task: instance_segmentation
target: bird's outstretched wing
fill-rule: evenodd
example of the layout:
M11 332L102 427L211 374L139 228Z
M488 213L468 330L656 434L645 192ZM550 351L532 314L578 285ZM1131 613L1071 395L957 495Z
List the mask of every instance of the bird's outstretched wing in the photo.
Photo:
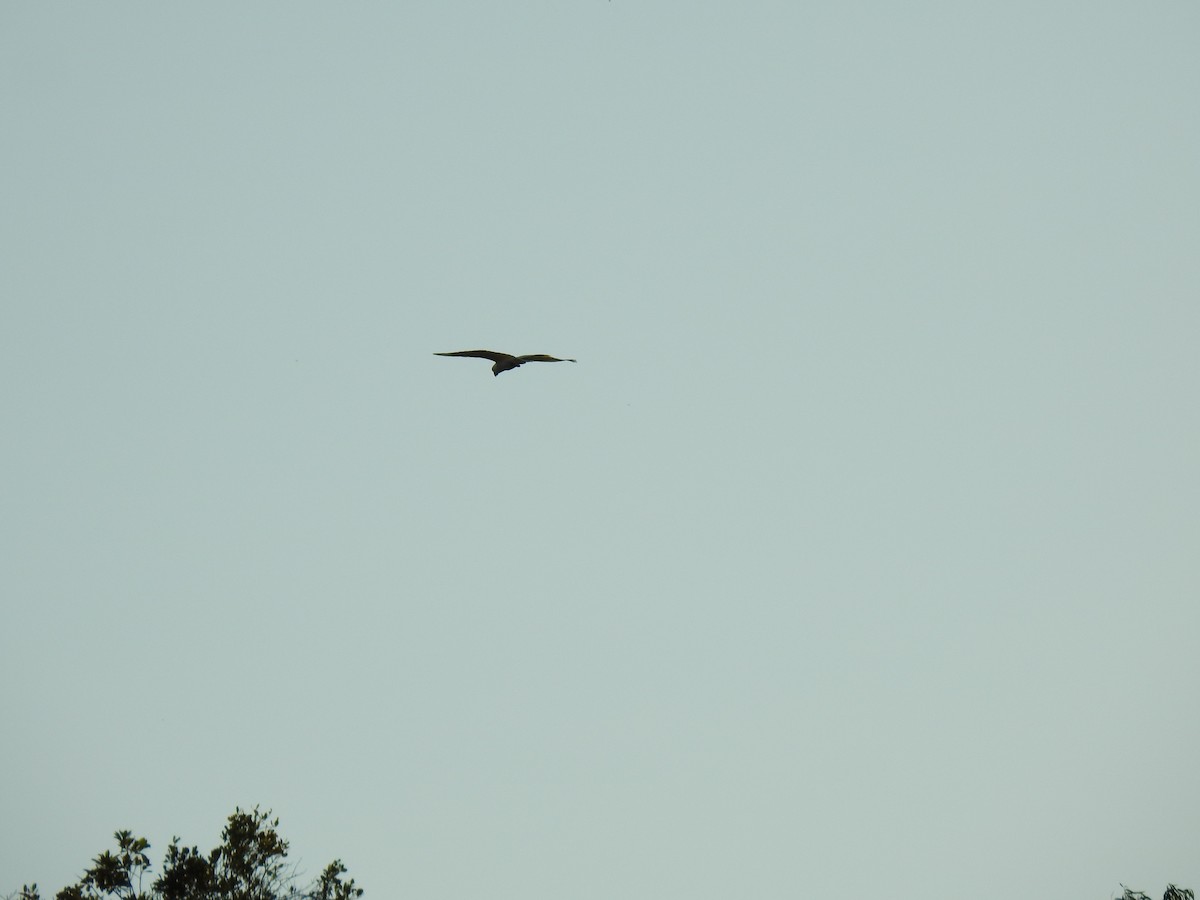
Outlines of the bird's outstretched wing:
M532 354L519 357L499 352L486 350L470 350L468 351L444 352L435 353L434 355L453 357L472 357L488 359L494 362L492 369L493 375L518 368L528 362L533 361L559 362L564 361L577 362L573 359L561 359L543 354Z
M433 354L442 356L455 357L471 357L488 359L494 362L515 361L516 358L509 354L499 352L484 350L467 350L469 351L446 352L440 352Z

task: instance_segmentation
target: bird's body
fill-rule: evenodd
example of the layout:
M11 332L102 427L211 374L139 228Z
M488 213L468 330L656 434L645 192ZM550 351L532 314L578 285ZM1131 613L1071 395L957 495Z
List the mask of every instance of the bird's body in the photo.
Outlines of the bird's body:
M516 356L500 352L484 350L467 350L469 351L445 352L434 353L434 355L453 357L470 357L487 359L493 361L492 371L494 376L511 369L515 369L531 361L552 362L568 361L574 363L575 359L562 359L543 354L535 354Z

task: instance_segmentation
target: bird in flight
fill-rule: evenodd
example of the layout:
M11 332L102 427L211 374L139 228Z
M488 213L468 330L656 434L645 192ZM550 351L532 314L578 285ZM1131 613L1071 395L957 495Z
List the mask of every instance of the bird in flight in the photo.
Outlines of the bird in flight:
M494 377L502 372L517 368L528 362L555 362L568 361L573 363L578 362L574 359L561 359L543 354L535 354L516 356L500 352L485 350L470 350L464 351L435 353L434 355L453 357L472 357L493 360L492 370Z

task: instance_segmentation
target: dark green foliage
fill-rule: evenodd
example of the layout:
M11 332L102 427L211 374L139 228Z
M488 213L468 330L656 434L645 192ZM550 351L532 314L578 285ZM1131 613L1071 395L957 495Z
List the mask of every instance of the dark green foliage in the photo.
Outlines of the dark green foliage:
M148 900L148 896L141 890L143 879L151 864L145 852L149 847L149 842L144 838L135 838L130 831L122 830L114 834L118 847L118 852L105 851L93 861L93 866L85 872L84 878L76 885L64 889L56 895L56 900L90 900L94 898L111 897L123 900Z
M1177 887L1173 884L1168 884L1167 888L1163 896L1163 900L1195 900L1195 893L1190 889L1182 889ZM1147 894L1141 891L1135 891L1123 885L1123 894L1120 900L1152 900Z
M356 888L354 878L343 884L340 876L346 873L346 869L340 860L336 860L323 871L312 897L316 900L352 900L363 895L363 889Z
M278 818L269 821L269 814L260 812L257 807L251 814L238 810L230 816L222 835L223 843L209 867L213 875L214 893L210 895L200 894L200 898L211 896L233 900L273 900L280 897L295 897L302 896L291 885L284 861L289 845L277 834ZM193 895L181 895L189 900L193 900Z
M279 820L256 808L251 813L237 809L228 819L220 845L205 855L196 847L181 846L179 837L173 838L163 860L161 873L145 891L143 885L151 870L148 841L127 831L116 831L117 850L100 853L78 883L61 890L54 900L204 900L354 900L364 894L352 879L343 883L342 877L347 870L339 859L330 864L307 890L297 888L295 869L286 862L288 843L277 834ZM36 883L11 896L7 900L41 900Z
M222 853L221 848L214 849L207 858L196 848L179 847L179 838L175 836L169 846L163 864L163 873L155 882L154 889L163 900L210 900L219 897L215 872Z

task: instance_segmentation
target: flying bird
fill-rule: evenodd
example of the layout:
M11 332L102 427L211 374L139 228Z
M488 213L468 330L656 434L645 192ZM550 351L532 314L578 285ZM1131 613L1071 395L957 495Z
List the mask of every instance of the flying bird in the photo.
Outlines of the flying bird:
M453 357L472 357L493 360L492 372L494 376L506 371L517 368L528 362L555 362L568 361L574 363L578 361L574 359L561 359L543 354L535 354L516 356L500 352L485 350L470 350L466 351L435 353L434 355Z

